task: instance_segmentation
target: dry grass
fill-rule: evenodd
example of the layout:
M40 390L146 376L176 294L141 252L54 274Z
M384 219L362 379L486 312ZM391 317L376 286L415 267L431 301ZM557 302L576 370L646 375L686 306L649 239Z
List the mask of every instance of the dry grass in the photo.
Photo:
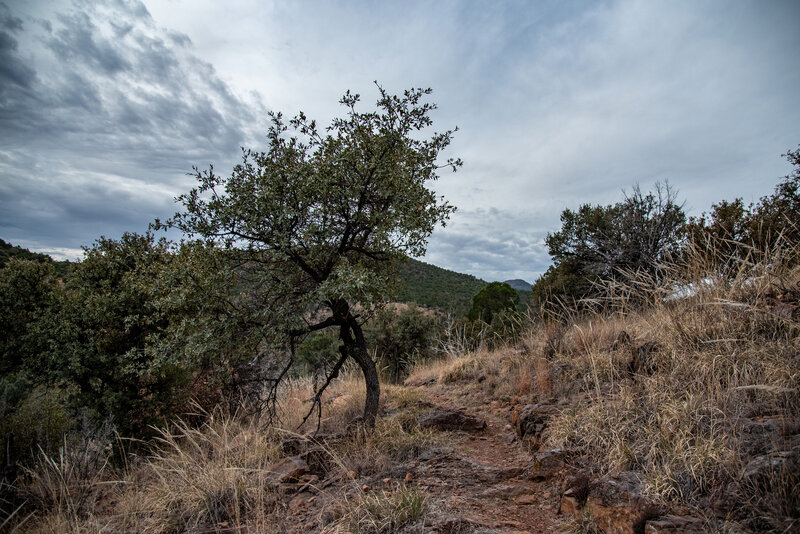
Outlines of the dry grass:
M756 456L792 449L793 444L778 431L758 438L749 434L751 428L771 419L795 425L800 419L800 396L799 326L791 311L800 295L800 273L772 255L740 267L733 277L709 277L708 258L695 256L682 269L672 266L662 281L636 280L637 288L609 286L604 312L572 324L548 359L566 363L570 371L562 377L561 391L572 391L568 384L578 382L585 395L577 397L550 426L547 438L549 446L577 447L589 455L600 472L635 470L642 472L652 494L666 502L686 504L702 508L725 501L732 519L749 528L783 530L799 519L797 465L775 473L767 485L754 484L743 475L744 467ZM680 299L666 298L678 285L692 283L693 293ZM653 342L646 356L636 349L646 342ZM769 521L753 523L755 515L769 515ZM647 300L647 307L632 305Z
M60 455L53 458L42 455L41 460L29 473L26 491L35 511L13 517L3 527L13 525L13 532L213 532L217 530L277 532L285 519L287 496L281 494L268 468L286 454L281 447L284 441L314 431L316 418L300 426L314 392L312 379L296 379L285 386L280 407L283 424L267 428L259 418L248 415L248 409L230 413L221 408L210 413L194 414L191 419L204 421L194 426L180 419L161 430L145 456L129 456L125 468L109 469L106 461L110 451L105 441L89 440L77 448L63 447ZM326 393L320 432L336 438L320 443L322 469L364 477L383 473L427 450L448 446L443 437L419 428L418 417L425 409L417 389L399 386L385 386L381 408L385 415L378 418L374 432L347 426L363 410L363 383L354 372L346 372ZM386 528L413 520L424 511L425 497L417 488L398 487L380 494L354 494L350 487L329 490L330 508L344 510L334 526L340 532L384 532Z
M427 494L416 486L409 486L398 484L393 489L374 492L357 491L354 495L346 496L342 499L340 517L322 532L333 534L380 534L398 532L410 522L423 518L427 510L428 502Z

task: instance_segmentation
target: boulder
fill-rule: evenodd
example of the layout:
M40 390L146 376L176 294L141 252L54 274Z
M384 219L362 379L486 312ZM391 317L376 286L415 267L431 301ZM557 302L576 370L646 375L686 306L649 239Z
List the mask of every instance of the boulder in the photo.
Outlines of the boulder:
M699 534L705 531L704 527L705 523L701 520L697 518L686 516L667 515L653 520L648 520L645 525L644 534L680 534L684 533L691 534Z
M422 429L428 428L445 431L459 430L469 432L478 432L483 430L486 426L485 421L473 416L457 410L443 409L438 409L419 420L419 424Z
M274 484L281 484L293 482L298 482L301 477L309 473L309 467L305 460L298 456L292 456L284 458L268 467L267 469L270 482Z
M590 486L586 506L597 526L607 534L634 534L642 532L646 521L658 515L660 511L657 505L644 496L642 484L637 474L630 472L604 477Z
M559 409L555 406L551 404L530 404L523 407L515 406L511 412L511 421L515 428L519 438L525 438L532 443L534 450L538 450L541 445L543 432L551 418L559 413Z
M567 461L572 455L572 451L561 449L549 449L551 450L541 451L534 454L534 458L532 463L527 470L527 478L530 480L542 480L562 475L571 468L567 465Z
M780 480L784 474L800 472L800 453L794 449L790 451L780 451L765 455L755 457L746 464L742 472L742 477L754 484L764 488L769 489L774 481Z

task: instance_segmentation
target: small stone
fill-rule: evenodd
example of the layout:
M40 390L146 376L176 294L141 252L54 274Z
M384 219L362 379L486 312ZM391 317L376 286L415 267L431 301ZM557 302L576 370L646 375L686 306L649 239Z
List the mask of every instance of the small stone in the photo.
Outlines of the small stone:
M552 495L548 492L545 492L542 496L543 499L549 499L551 496Z
M527 495L523 495L516 498L514 500L517 504L524 505L535 504L537 501L536 495L529 494Z
M647 521L644 530L645 534L698 534L704 531L705 524L700 519L692 517L668 515L654 520Z
M362 487L362 491L368 491L370 488L370 486L366 484L365 483Z
M287 457L273 464L267 468L272 482L278 484L298 481L304 475L308 474L309 470L309 466L303 459L297 456Z
M404 480L405 483L410 483L413 481L413 477L412 473L408 472L405 477Z
M381 481L385 484L389 484L391 482L391 478L385 478Z
M349 479L353 480L357 478L357 474L355 471L351 470L346 473L346 477Z

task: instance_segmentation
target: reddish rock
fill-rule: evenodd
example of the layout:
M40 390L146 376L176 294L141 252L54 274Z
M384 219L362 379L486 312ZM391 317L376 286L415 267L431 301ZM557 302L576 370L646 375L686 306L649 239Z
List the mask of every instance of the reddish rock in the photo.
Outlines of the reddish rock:
M292 482L296 482L304 475L309 474L309 468L307 463L299 456L287 457L273 464L267 468L270 480L274 484L279 484Z
M437 409L432 413L421 419L419 424L421 428L430 428L443 431L458 430L469 432L478 432L483 430L486 426L485 421L460 411L447 409Z
M692 534L698 534L704 532L704 521L693 517L668 515L654 520L648 520L645 525L644 534L679 534L683 533Z
M528 494L526 495L522 495L517 497L513 499L517 504L524 505L536 504L538 500L537 496L532 494Z
M745 466L742 473L742 478L749 480L752 483L765 488L770 488L775 481L779 480L788 474L800 472L800 454L796 451L779 451L766 455L758 456L749 461Z
M645 522L658 515L659 509L655 504L644 496L641 481L634 473L629 472L605 477L591 485L587 499L586 506L597 526L607 534L634 534L642 532Z
M585 503L589 492L589 478L584 474L579 474L567 480L564 485L564 490L560 501L559 512L564 515L573 515L578 513Z
M559 513L563 515L576 515L580 510L582 504L576 494L575 490L571 488L564 492L560 500Z
M534 455L534 460L528 470L527 474L528 480L541 480L564 474L569 468L566 462L572 454L571 452L563 449L549 449L551 450L541 451Z
M292 515L296 515L300 513L306 509L313 498L313 495L307 492L302 492L290 500L287 506L288 510Z

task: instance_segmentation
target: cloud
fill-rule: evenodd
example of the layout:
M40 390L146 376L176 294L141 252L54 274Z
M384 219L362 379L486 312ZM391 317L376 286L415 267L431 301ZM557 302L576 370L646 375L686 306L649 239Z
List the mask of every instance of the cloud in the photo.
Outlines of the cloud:
M0 34L0 96L2 104L0 111L0 233L8 240L36 241L42 247L76 249L103 234L118 236L123 230L142 231L153 217L170 215L174 210L171 198L184 190L189 182L185 174L196 164L202 166L215 162L228 166L237 158L240 146L252 143L260 131L257 118L267 115L260 100L241 98L219 78L213 66L193 55L189 37L157 27L143 3L122 1L103 5L76 3L43 19L40 13L17 17L4 5L0 12L3 30Z
M487 279L534 278L550 264L542 239L559 227L559 212L583 203L614 203L637 181L646 191L656 180L670 180L696 214L723 198L743 197L747 203L766 193L790 170L779 154L797 145L800 34L794 29L800 6L791 1L725 3L620 1L528 2L412 1L400 3L334 2L302 3L196 0L161 2L75 0L55 9L32 0L13 9L0 6L0 236L7 240L26 239L72 249L102 234L141 229L154 217L172 213L171 196L188 188L190 166L211 164L225 173L238 158L239 145L261 147L266 105L290 115L301 109L324 125L343 110L335 103L347 88L363 94L364 110L374 101L373 79L394 93L410 86L434 87L436 130L460 127L446 156L463 157L466 166L454 175L444 174L433 187L460 209L446 228L433 233L427 261Z
M487 281L521 278L532 282L548 268L549 260L543 242L547 233L546 223L537 212L503 210L496 208L478 208L471 210L458 210L445 228L435 231L431 238L426 261L453 270L471 273Z

